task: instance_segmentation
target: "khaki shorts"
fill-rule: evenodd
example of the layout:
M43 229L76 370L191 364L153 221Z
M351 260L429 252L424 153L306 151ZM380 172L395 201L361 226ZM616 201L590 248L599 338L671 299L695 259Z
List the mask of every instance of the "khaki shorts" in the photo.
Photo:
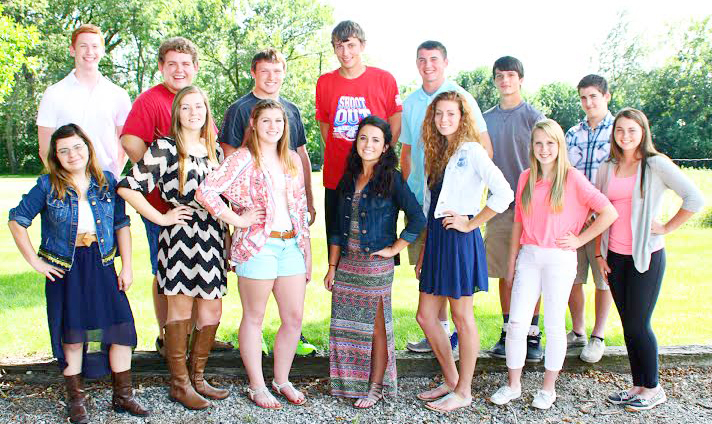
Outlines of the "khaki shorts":
M609 286L603 280L602 274L595 258L595 240L593 240L588 243L577 250L577 274L573 284L583 284L587 283L588 271L590 266L596 289L601 290L609 290Z
M419 235L415 241L407 245L408 255L409 261L411 265L416 265L422 248L424 248L424 244L425 230L423 230Z
M487 222L484 240L487 261L488 275L491 278L505 278L507 273L510 246L513 222L514 222L514 209L509 209L506 211L496 215Z

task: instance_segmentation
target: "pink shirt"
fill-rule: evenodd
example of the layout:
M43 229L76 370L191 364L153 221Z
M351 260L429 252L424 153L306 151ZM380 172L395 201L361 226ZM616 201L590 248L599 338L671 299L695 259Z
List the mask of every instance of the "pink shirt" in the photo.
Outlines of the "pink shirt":
M608 189L608 197L612 204L618 212L619 217L611 226L609 232L609 250L622 255L632 255L632 229L631 225L632 199L636 178L636 173L629 177L621 178L617 177L614 172L611 177Z
M523 209L521 203L522 192L528 181L530 169L523 171L519 178L515 203L515 222L521 222L523 227L520 243L549 248L557 248L555 241L570 232L578 236L591 210L598 212L610 204L609 200L591 184L584 174L572 167L568 171L564 194L564 207L560 213L553 213L550 208L549 197L551 183L544 179L537 181L528 214Z

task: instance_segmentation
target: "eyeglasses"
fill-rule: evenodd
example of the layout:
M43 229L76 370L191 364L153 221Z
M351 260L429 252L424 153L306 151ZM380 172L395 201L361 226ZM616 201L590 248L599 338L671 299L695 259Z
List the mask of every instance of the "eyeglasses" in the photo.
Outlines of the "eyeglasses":
M69 152L78 153L76 154L83 152L87 147L88 146L84 143L80 143L75 145L70 148L66 148L58 149L57 151L57 155L60 156L67 156L71 153Z

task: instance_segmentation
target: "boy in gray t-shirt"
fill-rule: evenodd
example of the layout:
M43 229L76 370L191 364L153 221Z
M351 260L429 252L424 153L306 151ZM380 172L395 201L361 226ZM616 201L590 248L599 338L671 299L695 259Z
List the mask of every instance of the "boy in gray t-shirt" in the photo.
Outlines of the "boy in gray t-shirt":
M544 119L544 115L528 103L524 102L521 95L521 86L524 74L522 63L514 57L506 56L498 59L493 66L493 78L500 95L499 104L484 113L494 152L493 161L502 172L512 188L516 192L518 179L521 173L530 166L529 154L530 150L531 129L537 121ZM500 338L490 352L494 357L505 358L505 339L508 325L511 289L506 282L511 233L514 220L514 202L506 212L497 215L487 222L484 241L486 250L488 272L489 278L499 278L500 301L504 323ZM541 336L538 326L539 316L539 303L537 303L532 320L529 334L527 338L527 362L539 362L543 356L540 342Z

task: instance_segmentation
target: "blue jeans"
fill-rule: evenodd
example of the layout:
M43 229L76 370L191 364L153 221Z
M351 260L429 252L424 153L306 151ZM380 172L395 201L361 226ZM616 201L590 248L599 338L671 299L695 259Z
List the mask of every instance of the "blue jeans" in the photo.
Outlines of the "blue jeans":
M142 218L145 226L149 249L152 273L155 276L157 273L157 265L158 245L159 235L162 227L143 217Z

